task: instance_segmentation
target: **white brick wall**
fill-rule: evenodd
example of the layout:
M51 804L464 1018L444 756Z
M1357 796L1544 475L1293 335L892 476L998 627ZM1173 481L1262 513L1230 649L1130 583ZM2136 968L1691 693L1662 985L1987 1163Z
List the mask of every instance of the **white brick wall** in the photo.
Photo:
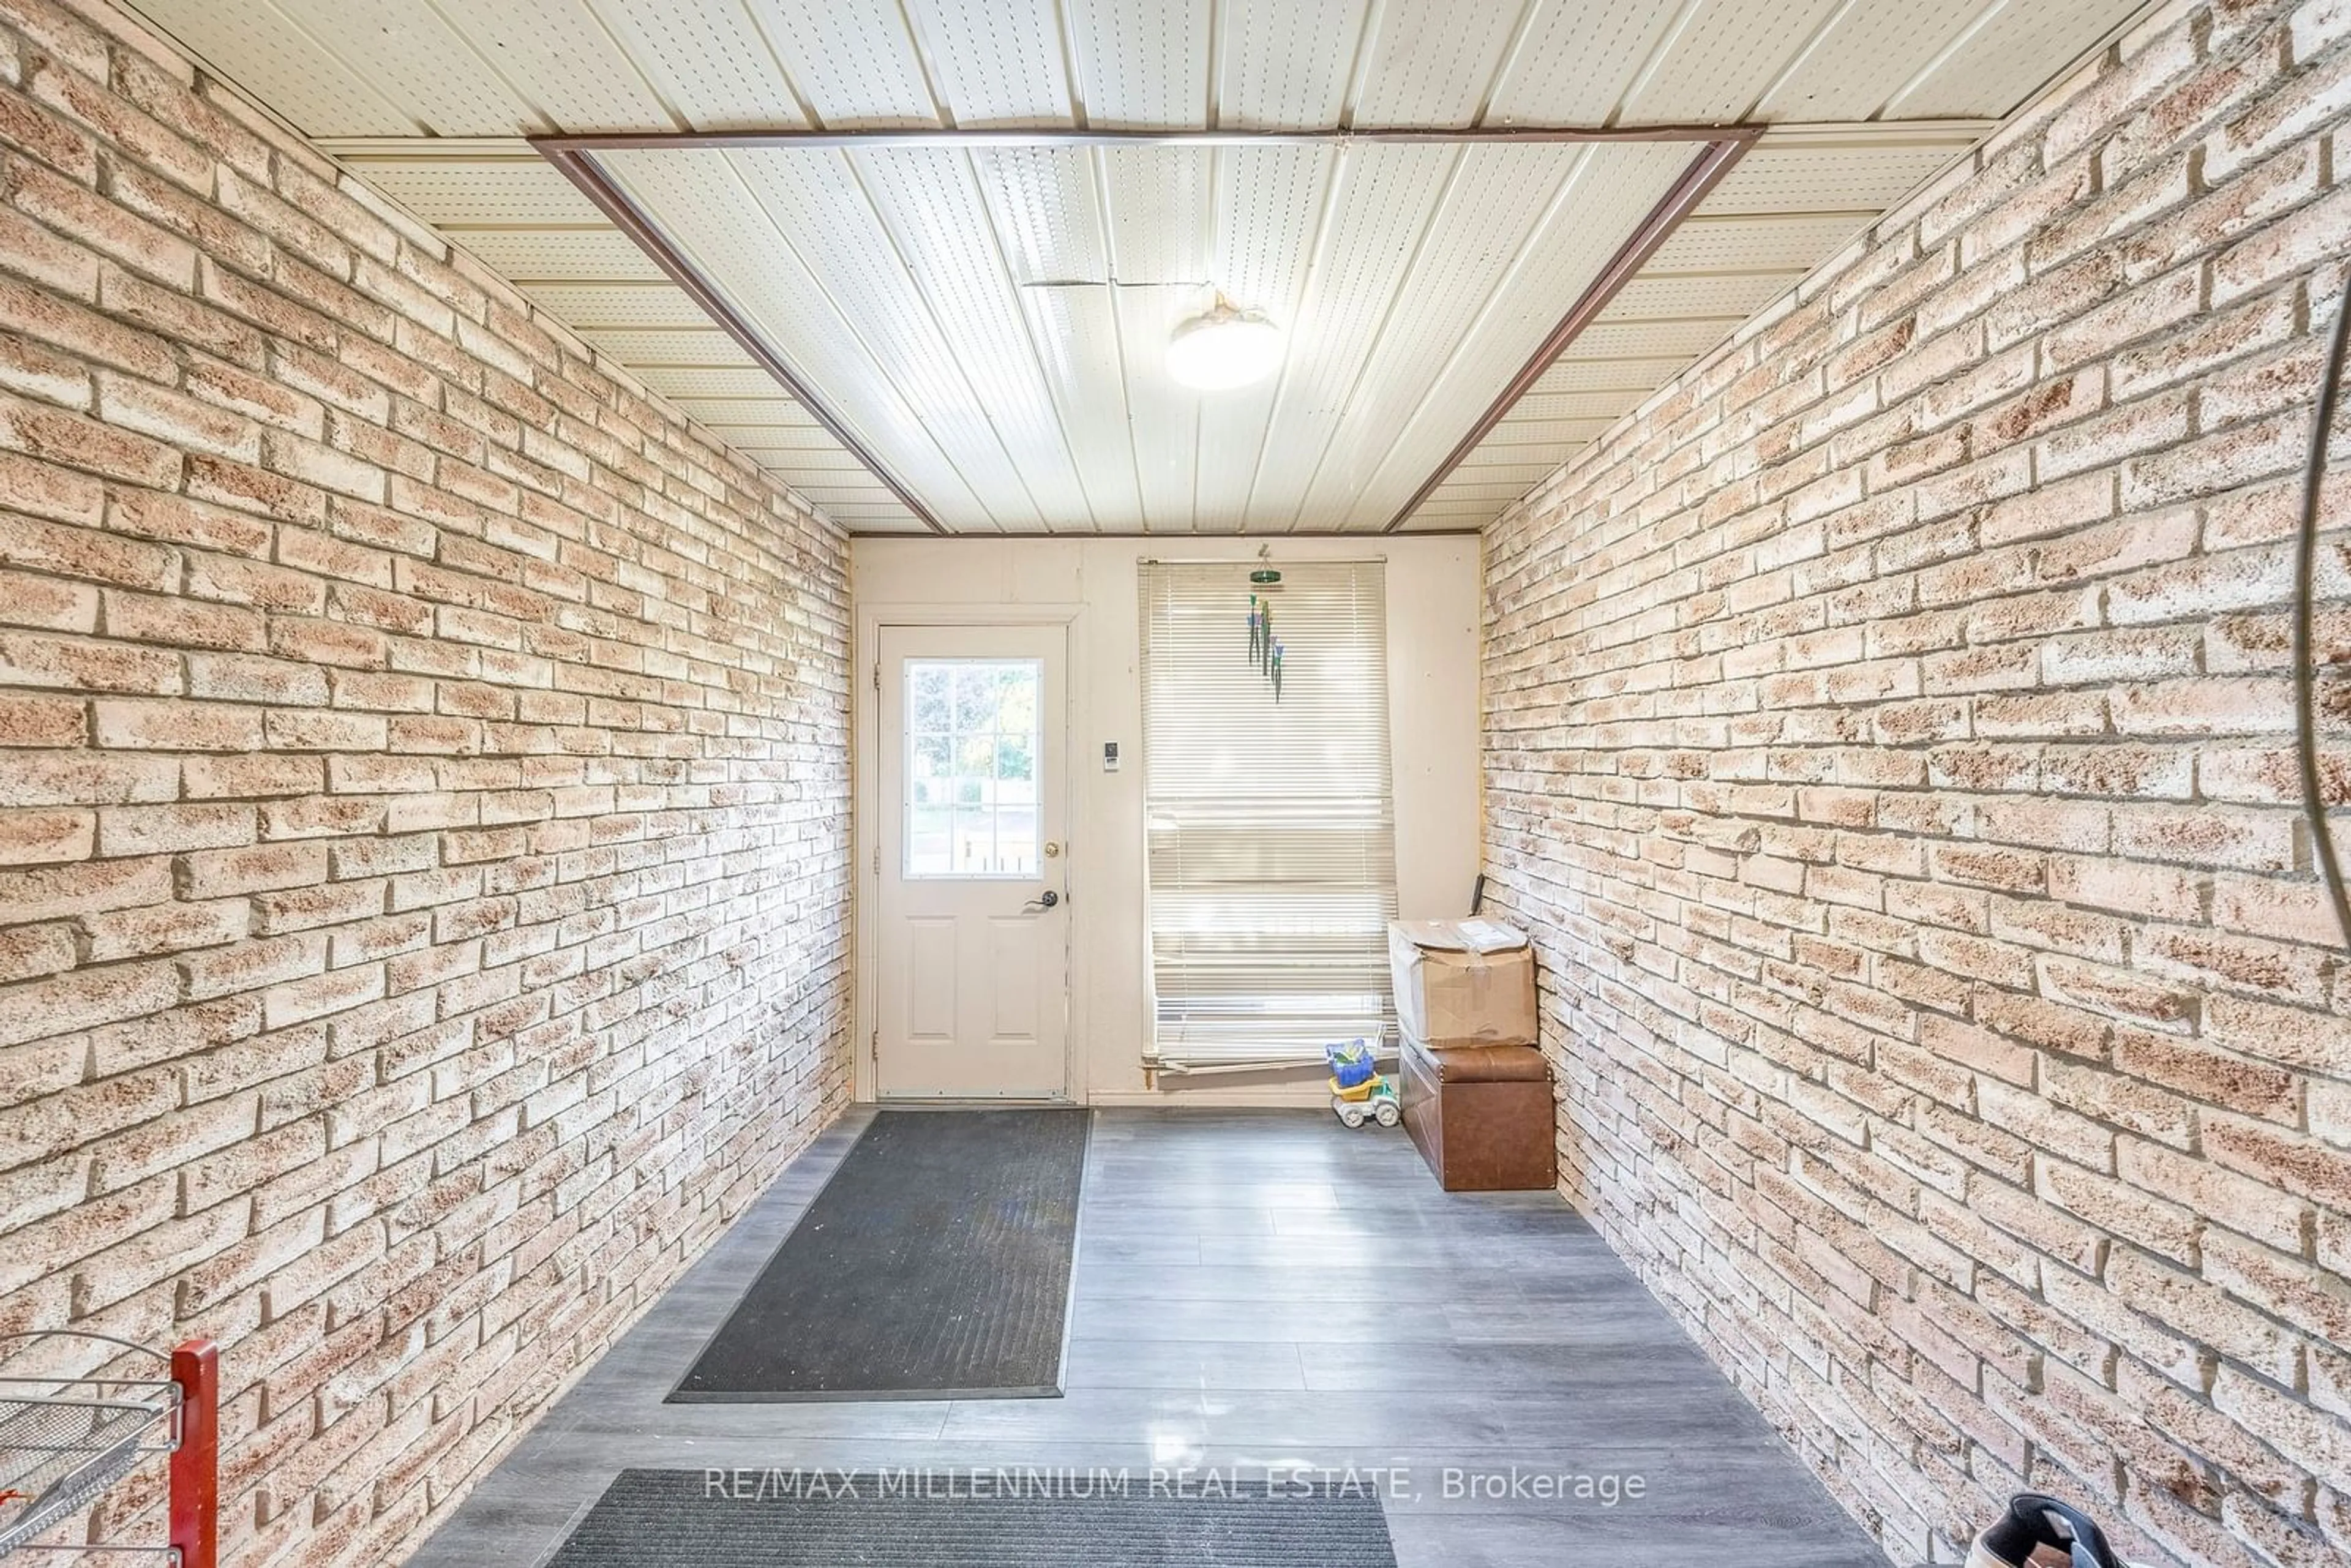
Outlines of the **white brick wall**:
M406 223L115 16L37 0L0 0L0 1332L71 1325L162 1345L200 1333L223 1342L225 1560L241 1564L391 1563L847 1099L847 572L844 542L768 479L637 389L469 259ZM141 1490L96 1526L136 1530Z
M2333 936L2295 807L2286 634L2290 544L2317 360L2351 248L2344 126L2351 100L2351 5L2238 0L2172 10L1805 284L1785 306L1578 456L1488 539L1488 852L1499 904L1539 933L1566 1190L1899 1562L1950 1553L2011 1490L2031 1483L2083 1499L2150 1563L2337 1564L2351 1541L2351 965ZM2323 570L2322 658L2351 666L2351 484L2335 481ZM2336 700L2329 765L2338 804L2351 795L2351 743Z

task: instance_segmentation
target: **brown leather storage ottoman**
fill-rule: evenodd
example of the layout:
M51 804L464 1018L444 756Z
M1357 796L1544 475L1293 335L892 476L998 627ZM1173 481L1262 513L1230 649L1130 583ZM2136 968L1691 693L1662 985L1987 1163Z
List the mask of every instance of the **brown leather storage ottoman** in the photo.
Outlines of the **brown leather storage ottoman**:
M1407 1036L1402 1040L1401 1105L1405 1127L1445 1191L1545 1190L1554 1185L1555 1110L1547 1063L1539 1050L1529 1045L1478 1046L1433 1052Z

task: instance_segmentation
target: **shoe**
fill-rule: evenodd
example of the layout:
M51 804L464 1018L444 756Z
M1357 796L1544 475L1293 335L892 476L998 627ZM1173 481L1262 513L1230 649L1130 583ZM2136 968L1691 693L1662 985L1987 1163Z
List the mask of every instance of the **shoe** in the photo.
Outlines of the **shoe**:
M2095 1521L2068 1504L2043 1494L2021 1493L2012 1497L2007 1514L1974 1538L1966 1568L2029 1568L2036 1548L2052 1548L2070 1554L2072 1568L2126 1568L2116 1555Z

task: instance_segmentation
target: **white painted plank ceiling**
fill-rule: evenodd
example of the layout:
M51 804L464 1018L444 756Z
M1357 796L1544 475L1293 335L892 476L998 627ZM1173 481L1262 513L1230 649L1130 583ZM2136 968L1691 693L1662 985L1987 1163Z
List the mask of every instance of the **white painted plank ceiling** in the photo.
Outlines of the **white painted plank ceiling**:
M2142 0L135 0L153 24L529 294L609 357L859 532L919 529L924 522L521 138L549 133L818 129L1593 127L1761 123L1774 127L1405 526L1477 528L2143 9ZM1426 481L1697 150L1695 145L1356 144L1213 149L694 150L604 154L604 166L880 461L949 528L979 531L1375 530ZM1214 282L1289 329L1282 372L1258 386L1201 398L1164 375L1165 336Z

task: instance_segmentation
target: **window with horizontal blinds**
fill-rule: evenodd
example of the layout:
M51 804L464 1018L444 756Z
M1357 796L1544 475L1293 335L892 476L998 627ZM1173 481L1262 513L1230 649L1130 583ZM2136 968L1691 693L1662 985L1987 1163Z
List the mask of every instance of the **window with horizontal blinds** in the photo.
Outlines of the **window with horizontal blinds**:
M1254 561L1144 564L1140 572L1149 922L1155 1012L1154 1065L1173 1071L1321 1061L1325 1042L1383 1033L1393 1017L1385 930L1396 910L1383 562L1282 563L1278 587L1252 587ZM1252 655L1249 614L1252 591L1270 602L1272 635L1283 644L1280 693Z

